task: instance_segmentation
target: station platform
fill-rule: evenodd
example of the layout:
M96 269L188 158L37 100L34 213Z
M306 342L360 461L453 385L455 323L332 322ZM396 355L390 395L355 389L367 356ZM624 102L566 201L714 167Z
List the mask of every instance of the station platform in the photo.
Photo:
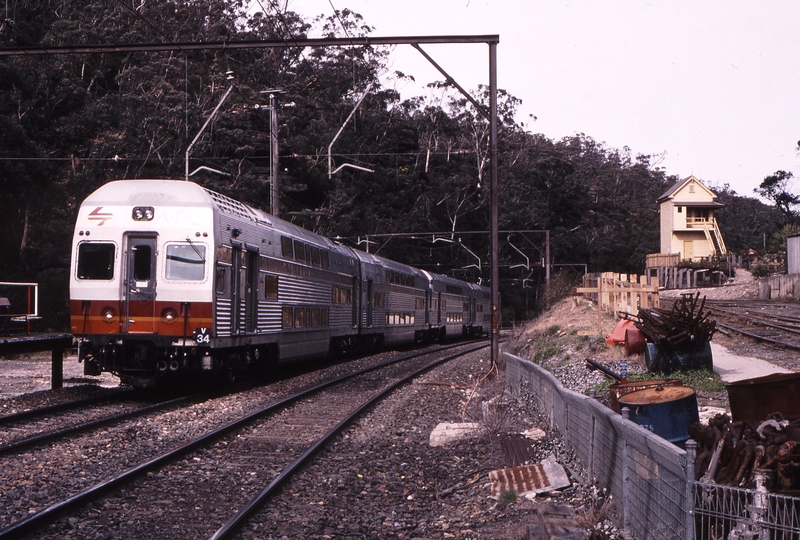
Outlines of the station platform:
M63 387L63 352L72 346L73 338L72 334L47 333L22 335L0 336L0 358L9 355L51 351L51 389L59 389Z

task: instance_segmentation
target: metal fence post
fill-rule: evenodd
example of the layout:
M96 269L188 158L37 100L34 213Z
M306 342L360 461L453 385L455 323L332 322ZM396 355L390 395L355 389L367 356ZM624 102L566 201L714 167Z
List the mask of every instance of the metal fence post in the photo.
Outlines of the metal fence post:
M696 472L695 467L697 444L693 439L688 439L685 444L686 456L686 500L685 504L686 526L686 540L694 540L695 536L694 523L694 490L693 486L695 481Z
M622 502L623 524L623 528L622 532L625 537L630 537L630 498L629 493L630 489L630 468L628 456L628 450L629 446L627 441L623 442L622 463ZM628 407L621 408L621 415L626 420L630 420L629 415L630 411Z

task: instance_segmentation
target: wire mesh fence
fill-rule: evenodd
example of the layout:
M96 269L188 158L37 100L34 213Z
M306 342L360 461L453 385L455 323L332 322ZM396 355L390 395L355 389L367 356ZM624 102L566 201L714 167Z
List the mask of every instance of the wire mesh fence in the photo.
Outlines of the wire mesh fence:
M534 400L538 410L549 416L551 427L557 430L585 468L583 481L596 480L599 486L608 489L615 500L615 524L632 538L666 540L691 538L687 497L687 474L693 475L693 469L687 470L687 455L685 451L622 417L591 398L566 389L547 371L532 363L509 354L504 354L506 365L506 381L509 391L521 400Z
M793 497L769 493L762 489L746 489L691 482L694 504L694 522L695 538L699 540L796 540L800 539L800 499Z

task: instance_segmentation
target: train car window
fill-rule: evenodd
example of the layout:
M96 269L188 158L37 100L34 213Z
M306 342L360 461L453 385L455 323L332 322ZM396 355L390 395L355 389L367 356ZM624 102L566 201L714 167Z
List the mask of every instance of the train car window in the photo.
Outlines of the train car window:
M384 308L385 306L385 297L386 297L385 293L375 293L374 295L374 299L373 303L376 308Z
M96 280L111 280L114 276L115 245L111 243L90 243L80 243L78 250L77 276L79 279Z
M293 327L294 316L293 315L293 308L289 307L282 307L282 329L289 329Z
M267 299L278 299L278 276L270 275L266 275L264 282L264 297Z
M320 319L320 323L321 327L328 327L329 325L329 312L328 308L323 308L322 310L321 308Z
M315 246L311 246L311 260L312 264L316 266L320 266L321 264L321 258L320 250L319 248Z
M150 245L138 245L133 248L133 279L137 282L148 282L151 278L151 270L152 250Z
M299 261L306 262L305 252L305 248L303 243L299 241L294 241L294 245L295 259Z
M232 250L230 246L218 246L216 249L216 260L219 262L223 262L232 263Z
M166 260L166 278L170 280L179 280L200 281L205 278L205 274L206 246L196 243L189 244L175 244L167 245Z
M442 299L441 302L441 311L446 311L447 309L447 304L445 299Z
M320 309L318 308L314 308L312 309L311 310L311 322L310 326L313 328L318 328L320 325Z
M322 267L328 268L329 266L329 254L326 250L321 250L321 263Z
M305 308L295 308L294 325L295 328L305 328Z
M342 288L344 287L332 286L332 293L331 302L334 304L351 305L352 301L352 293L350 289Z
M289 259L294 259L293 252L293 242L291 238L283 236L281 237L282 257Z
M226 276L226 267L219 265L216 267L215 278L215 290L217 294L224 294L225 290L225 286L227 281Z

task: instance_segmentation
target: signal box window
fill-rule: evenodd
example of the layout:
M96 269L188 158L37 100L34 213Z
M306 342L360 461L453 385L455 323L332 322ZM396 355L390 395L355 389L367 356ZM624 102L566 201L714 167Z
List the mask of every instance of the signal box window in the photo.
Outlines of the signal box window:
M172 280L202 281L204 278L206 246L198 244L173 244L167 246L166 263L166 278Z
M111 280L114 276L115 245L110 243L83 243L79 245L78 254L77 274L79 279L94 280Z

